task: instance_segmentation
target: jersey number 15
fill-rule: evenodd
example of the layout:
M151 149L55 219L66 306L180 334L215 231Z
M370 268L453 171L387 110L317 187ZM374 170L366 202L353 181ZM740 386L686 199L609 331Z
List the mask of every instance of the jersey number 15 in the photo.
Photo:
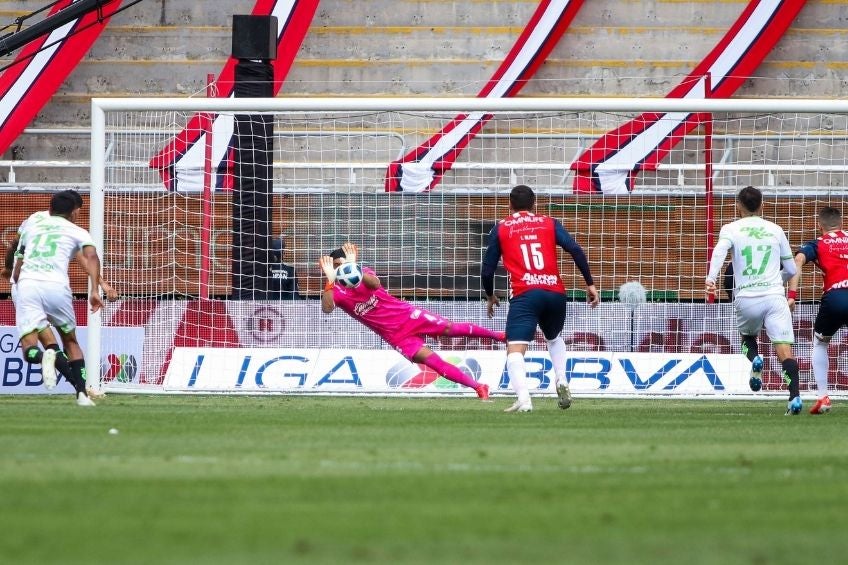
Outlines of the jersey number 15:
M542 270L544 267L544 257L541 250L542 244L540 243L522 243L520 246L525 266L527 270Z
M29 258L49 258L54 256L57 251L57 242L60 236L59 234L39 234L34 239L32 245L33 249Z

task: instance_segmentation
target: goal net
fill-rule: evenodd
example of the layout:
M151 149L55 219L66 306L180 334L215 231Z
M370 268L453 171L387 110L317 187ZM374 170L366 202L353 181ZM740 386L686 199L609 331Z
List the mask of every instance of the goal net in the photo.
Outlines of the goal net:
M509 305L506 299L490 321L486 316L480 279L481 262L491 227L508 213L508 191L517 184L529 185L537 192L537 212L558 218L586 251L603 303L595 310L585 304L584 282L566 253L560 266L570 299L563 337L569 349L568 374L576 394L746 395L749 365L741 354L728 287L715 302L705 301L704 282L710 252L721 226L736 218L734 194L748 184L765 191L764 216L784 227L793 248L817 236L816 213L825 204L843 209L848 181L848 105L822 101L605 99L277 99L94 99L92 110L92 233L101 243L105 275L123 296L89 321L88 363L101 360L103 385L111 390L262 392L452 392L460 389L404 361L381 338L340 312L321 314L319 297L324 283L317 259L349 240L359 244L362 264L375 270L388 292L451 319L503 330ZM660 113L657 128L672 131L663 121L695 115L699 122L659 153L634 169L606 167L626 180L625 190L575 190L581 161L594 144L644 112ZM386 192L387 172L459 115L485 119L439 160L422 166L437 171L430 190ZM503 346L471 338L436 338L428 344L494 390L507 392ZM803 394L815 394L810 368L811 333L821 287L820 275L808 266L802 274L800 302L793 316ZM540 393L551 393L552 369L540 333L528 354L528 370ZM832 341L830 386L835 394L848 387L848 337L841 331ZM174 165L186 151L174 150L165 167L150 165L190 123L199 123L198 152ZM779 366L764 331L760 348L766 355L763 394L785 394ZM224 140L209 135L211 118L225 117L235 124ZM508 281L500 268L496 275L496 292L505 299Z

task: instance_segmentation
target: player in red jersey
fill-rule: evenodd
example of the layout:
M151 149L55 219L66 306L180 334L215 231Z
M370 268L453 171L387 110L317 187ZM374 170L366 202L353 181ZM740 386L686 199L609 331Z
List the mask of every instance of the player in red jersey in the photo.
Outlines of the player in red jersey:
M816 240L809 241L800 247L795 257L797 272L789 282L789 305L792 310L797 296L798 282L802 266L809 262L815 263L823 274L823 295L814 325L814 341L812 355L812 368L817 387L819 398L810 411L811 414L821 414L830 410L831 404L828 394L828 374L829 368L828 345L835 333L844 325L848 324L848 233L842 229L841 213L838 209L828 206L821 209L818 215L818 223L822 233Z
M386 291L373 270L363 267L363 281L352 289L335 283L335 268L346 262L356 262L358 250L353 243L345 243L341 248L320 259L320 266L328 279L321 297L322 312L329 313L337 306L350 316L372 330L410 361L428 366L447 379L473 389L481 400L489 400L489 387L464 374L459 368L445 361L425 344L425 336L483 337L501 342L505 341L503 332L497 332L469 323L455 323L439 315L394 297Z
M510 381L517 396L516 402L504 411L511 412L528 412L532 410L532 403L526 382L524 355L530 342L534 339L537 325L546 338L555 374L559 406L566 410L571 404L571 395L565 374L566 347L561 337L566 311L566 297L558 266L557 245L570 254L586 282L588 303L594 308L600 302L584 251L557 219L532 213L535 207L535 195L530 187L521 184L513 188L510 194L510 215L494 226L489 235L489 243L483 259L481 277L483 288L488 298L488 315L492 318L499 299L494 293L494 274L501 256L510 281L510 305L506 322L507 358L506 365Z

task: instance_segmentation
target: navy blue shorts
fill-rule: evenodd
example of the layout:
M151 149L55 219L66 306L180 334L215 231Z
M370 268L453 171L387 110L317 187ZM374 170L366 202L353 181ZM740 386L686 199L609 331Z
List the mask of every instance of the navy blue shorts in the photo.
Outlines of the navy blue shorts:
M507 342L533 342L537 326L541 329L546 339L551 340L557 337L562 331L566 312L566 296L561 293L538 289L534 289L526 292L510 300L505 329Z
M848 324L848 289L834 289L825 293L822 298L814 325L814 332L825 337L831 337L844 325Z

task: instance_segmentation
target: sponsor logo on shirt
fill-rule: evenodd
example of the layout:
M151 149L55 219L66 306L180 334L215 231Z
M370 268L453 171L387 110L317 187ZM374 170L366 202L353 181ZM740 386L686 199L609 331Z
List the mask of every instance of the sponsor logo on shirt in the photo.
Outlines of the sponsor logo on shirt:
M528 285L533 285L556 286L559 280L559 277L555 275L525 273L520 280Z
M839 237L823 238L822 241L826 244L832 245L835 244L848 244L848 236L842 236L844 237Z
M779 286L783 286L770 281L756 281L743 284L738 287L740 290L748 288L762 287Z
M371 295L365 302L360 302L355 304L354 309L354 313L358 316L364 316L377 307L378 301L375 295Z
M750 238L755 239L764 239L768 238L772 235L766 228L758 227L752 227L743 227L740 231L747 234Z
M544 217L536 216L519 216L521 217L510 219L504 220L504 226L509 227L517 225L532 223L544 223L545 219Z

